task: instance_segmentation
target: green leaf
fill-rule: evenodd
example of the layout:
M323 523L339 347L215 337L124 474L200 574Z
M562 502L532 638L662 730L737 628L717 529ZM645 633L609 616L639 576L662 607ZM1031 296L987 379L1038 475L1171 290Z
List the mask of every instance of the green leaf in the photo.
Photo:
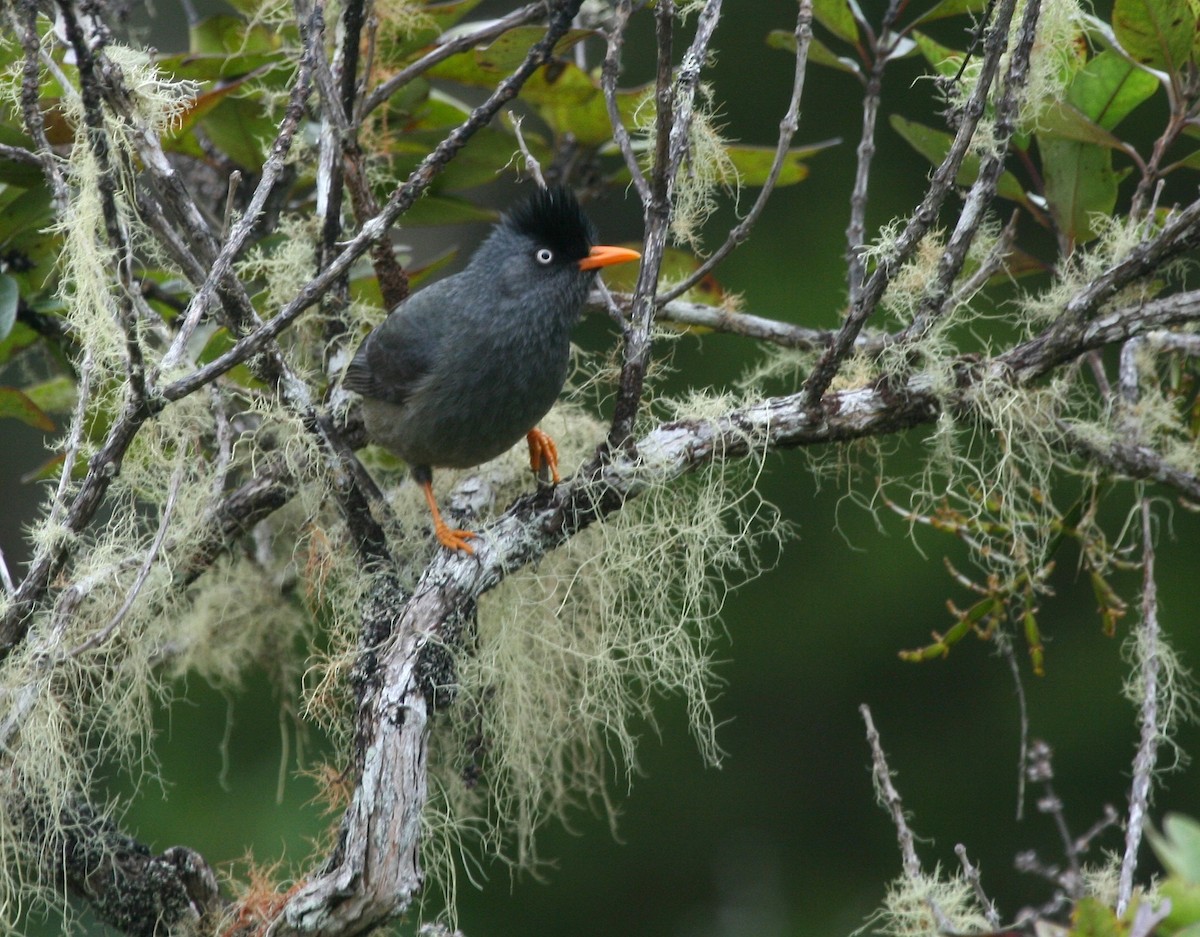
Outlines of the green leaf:
M540 115L559 136L570 132L584 146L598 146L611 139L612 132L605 101L597 80L570 62L557 61L537 70L526 83L522 91L522 99L536 107ZM477 87L494 87L508 73L484 68L480 63L478 49L476 55L466 54L450 58L432 69L430 75ZM646 87L618 90L618 109L625 121L631 122L633 114L647 93Z
M1072 913L1070 934L1074 937L1123 937L1127 929L1117 917L1115 911L1095 898L1081 898Z
M0 191L0 244L9 245L20 235L35 235L53 219L51 208L51 197L49 189L45 186L24 190L13 188Z
M40 184L43 180L41 167L20 160L0 158L0 183L26 188L31 188ZM10 126L0 124L0 143L29 150L34 148L30 138Z
M813 7L814 18L837 37L851 44L856 43L858 38L858 26L853 13L847 0L814 0Z
M1090 60L1074 77L1067 96L1068 102L1106 131L1111 131L1132 111L1155 93L1159 84L1153 77L1130 63L1116 52L1105 50Z
M861 69L856 61L850 58L838 55L814 36L810 41L808 57L811 62L855 75L861 75ZM771 48L787 51L794 55L797 49L797 43L794 33L786 30L772 30L767 37L767 45Z
M15 418L29 425L46 432L52 432L55 428L55 423L22 391L14 387L4 386L0 388L0 418Z
M225 99L203 119L202 124L212 143L233 161L244 168L256 171L262 166L265 158L265 148L274 138L278 130L276 122L270 119L259 102L246 98L235 97Z
M749 186L762 186L766 181L775 157L775 147L744 145L733 145L725 148L725 152L733 162L742 183ZM836 145L840 141L834 140L807 147L791 148L786 155L776 184L780 186L796 184L807 178L809 171L805 161L818 152Z
M1184 168L1196 170L1200 170L1200 150L1194 150L1186 156L1182 158L1170 167L1171 169L1180 168Z
M514 136L488 127L476 133L468 143L437 177L434 187L437 192L455 192L494 182L519 149ZM395 178L407 176L445 136L445 130L427 130L404 134L396 138L391 153L391 175ZM544 166L551 157L550 147L527 130L522 132L532 153Z
M69 413L75 406L77 391L75 382L67 376L60 376L26 387L24 391L27 397L45 413Z
M407 226L433 226L455 224L470 222L494 222L497 217L496 212L479 207L463 199L432 195L426 195L416 201L410 209L402 216L401 223Z
M1114 0L1112 23L1118 42L1137 62L1176 76L1191 54L1196 37L1197 15L1188 0Z
M422 53L439 36L478 29L490 22L486 20L467 23L457 29L453 29L460 20L478 6L481 0L447 0L447 2L423 3L416 12L428 19L428 26L418 25L400 39L395 45L394 54L399 58L412 53Z
M11 332L15 323L19 301L19 290L17 282L11 277L5 274L0 274L0 341L7 339Z
M1053 137L1059 139L1071 140L1116 149L1122 148L1122 141L1098 124L1094 122L1069 103L1056 101L1044 109L1038 117L1038 137Z
M1094 238L1093 215L1111 215L1116 203L1119 176L1113 171L1111 151L1095 145L1038 134L1038 145L1041 154L1045 196L1059 229L1077 244Z
M916 19L914 25L920 24L967 13L978 13L983 11L987 8L988 0L942 0Z
M1173 875L1160 883L1158 890L1160 897L1171 899L1171 911L1168 917L1162 922L1163 926L1155 933L1165 933L1177 937L1184 933L1183 928L1193 931L1200 929L1200 884Z
M660 272L660 283L664 285L681 282L693 273L700 265L700 261L694 254L678 248L668 247L664 250ZM605 269L604 277L605 283L612 291L629 293L634 290L638 276L638 264L624 264ZM710 275L686 292L682 298L686 301L720 304L725 292L715 278ZM686 327L682 330L695 334L702 334L711 330L700 327ZM641 245L629 244L620 246L641 247Z
M242 18L227 14L218 14L206 18L189 29L189 47L192 53L227 56L272 52L280 48L282 40L279 32L261 25L249 26Z
M476 85L495 86L522 63L528 54L530 48L544 37L546 29L539 26L525 26L515 28L503 34L486 47L476 48L445 60L429 71L428 75ZM584 39L596 35L592 30L574 29L568 31L555 47L555 54L561 54Z
M921 53L933 69L940 75L946 77L953 77L958 73L962 65L965 53L943 45L922 32L914 31L912 35Z
M37 481L44 481L56 479L60 476L65 457L65 453L59 453L44 462L33 470L20 475L20 481L25 484ZM87 468L87 459L81 455L76 460L72 473L72 478L81 478L85 476Z
M206 364L214 360L234 346L235 340L225 327L218 327L211 332L198 357L198 364ZM250 370L245 364L237 364L226 373L225 378L245 388L260 388L264 385Z
M894 114L890 119L891 126L905 141L934 165L939 165L949 151L953 138L949 134L906 119ZM997 195L1028 207L1028 198L1018 179L1011 172L1004 170L997 183ZM956 178L957 185L971 185L979 175L979 158L969 153L964 159Z
M4 364L21 351L37 343L40 339L40 335L31 328L23 323L17 322L7 337L0 341L0 365Z
M481 0L446 0L446 2L434 2L426 3L421 6L421 13L430 17L438 29L443 31L448 30L480 4Z
M264 51L260 52L233 52L202 54L188 52L156 57L156 63L160 70L168 73L177 79L187 79L199 82L240 82L251 76L260 78L261 82L275 88L286 86L294 73L282 51Z
M1185 881L1200 885L1200 823L1190 817L1176 813L1170 813L1164 818L1162 833L1151 830L1147 830L1150 843L1157 857L1167 871Z

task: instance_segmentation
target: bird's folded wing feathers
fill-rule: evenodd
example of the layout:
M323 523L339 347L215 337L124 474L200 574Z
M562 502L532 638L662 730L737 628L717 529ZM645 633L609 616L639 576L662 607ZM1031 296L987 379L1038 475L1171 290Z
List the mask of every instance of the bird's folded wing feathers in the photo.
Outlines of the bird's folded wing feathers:
M403 404L417 384L429 373L431 357L435 350L430 340L433 336L426 334L418 341L419 336L410 334L413 330L411 311L402 308L392 314L364 340L347 369L343 381L343 387L362 395L396 404Z

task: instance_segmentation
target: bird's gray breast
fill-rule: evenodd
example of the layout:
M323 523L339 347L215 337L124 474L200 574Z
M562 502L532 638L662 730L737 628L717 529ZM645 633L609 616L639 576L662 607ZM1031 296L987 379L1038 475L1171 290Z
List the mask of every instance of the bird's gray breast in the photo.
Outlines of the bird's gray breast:
M406 415L402 456L411 463L451 467L470 467L494 458L518 442L549 411L564 385L569 363L569 331L572 320L540 309L526 308L517 297L496 295L485 314L455 314L441 338L439 367L416 387L404 407Z

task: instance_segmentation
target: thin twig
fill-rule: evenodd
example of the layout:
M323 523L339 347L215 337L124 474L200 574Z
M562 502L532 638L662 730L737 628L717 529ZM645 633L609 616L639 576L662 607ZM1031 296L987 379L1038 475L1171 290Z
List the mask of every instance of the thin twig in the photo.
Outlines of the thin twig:
M961 844L955 844L954 851L960 861L964 876L971 886L978 902L990 927L999 929L1000 923L1000 916L993 901L987 895L982 886L981 874L979 867L973 865L969 860L965 846Z
M14 583L8 565L6 557L4 555L2 548L0 548L0 582L3 586L5 595L7 596L12 594L14 590Z
M620 57L632 8L631 0L620 0L616 7L612 28L608 31L606 53L601 72L601 85L613 134L613 139L624 160L642 204L647 206L653 200L650 186L640 165L620 113L617 100L617 83L620 73Z
M954 139L945 157L934 172L924 198L895 242L893 249L879 261L847 315L833 343L814 368L805 384L806 397L810 404L816 404L829 386L858 335L877 306L891 280L911 255L936 219L966 156L978 124L984 113L988 96L1007 44L1008 33L1017 0L1001 0L989 31L982 64L976 86L966 104Z
M90 348L86 348L77 370L76 398L68 430L63 453L63 464L59 474L59 480L51 505L47 526L52 529L60 522L62 511L65 510L67 495L75 469L75 462L79 452L87 419L88 409L91 403L91 383L93 367L93 356Z
M866 727L866 736L872 755L872 777L879 802L889 814L896 831L905 875L911 880L918 880L922 874L921 864L915 848L915 838L908 825L901 797L892 782L892 773L882 748L880 736L874 724L869 706L864 703L858 707Z
M865 224L871 164L875 153L875 130L879 106L881 101L883 73L894 49L893 43L902 37L891 32L901 5L897 0L889 0L877 39L871 33L869 37L873 59L867 79L862 110L862 128L857 154L855 181L851 196L850 220L846 231L849 302L852 308L859 298L865 273L863 246L865 242Z
M1011 139L1016 131L1018 103L1027 82L1030 59L1036 38L1040 2L1026 3L1020 27L1017 33L1000 93L994 105L994 142L980 161L979 171L965 198L951 235L939 258L936 271L911 322L902 334L902 341L918 342L953 305L952 285L962 270L975 237L991 209Z
M532 153L525 140L522 130L522 118L518 116L512 116L511 123L518 146L524 160L525 166L536 182L539 188L545 189L547 184L540 163Z
M1136 677L1141 704L1139 715L1140 728L1139 741L1134 760L1124 850L1120 871L1116 906L1118 915L1123 914L1132 897L1139 852L1151 798L1159 744L1164 735L1159 706L1160 689L1159 684L1161 662L1159 651L1160 632L1158 616L1153 520L1149 497L1142 497L1141 504L1143 587L1141 605L1141 620L1138 627L1138 651L1135 658L1139 671Z
M698 283L722 262L734 249L747 240L762 214L777 182L799 124L799 113L807 67L808 52L812 37L812 0L801 0L794 34L797 46L791 96L788 107L780 123L780 132L772 165L755 201L745 218L732 228L723 244L715 251L694 271L681 282L656 298L656 303L661 306L681 296Z
M1029 723L1028 706L1019 664L1011 640L1000 641L1001 652L1008 662L1013 680L1018 703L1019 726L1017 799L1016 818L1018 822L1023 819L1024 813L1029 741Z

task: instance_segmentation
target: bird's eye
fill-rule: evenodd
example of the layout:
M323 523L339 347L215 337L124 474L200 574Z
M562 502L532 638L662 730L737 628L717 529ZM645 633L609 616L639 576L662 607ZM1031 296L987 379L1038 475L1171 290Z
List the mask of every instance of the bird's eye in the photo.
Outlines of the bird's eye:
M536 252L535 257L538 263L544 266L550 264L554 258L553 252L547 248L541 248Z

